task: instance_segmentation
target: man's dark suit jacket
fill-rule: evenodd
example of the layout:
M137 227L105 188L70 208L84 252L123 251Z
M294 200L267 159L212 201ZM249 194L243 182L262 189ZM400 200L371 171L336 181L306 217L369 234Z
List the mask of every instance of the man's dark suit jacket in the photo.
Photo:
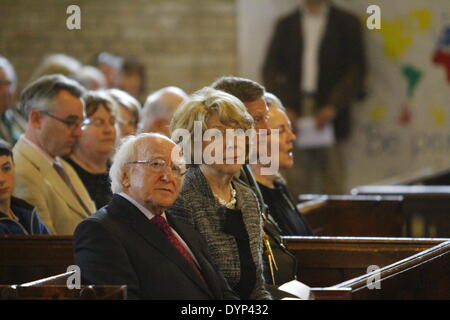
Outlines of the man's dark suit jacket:
M237 299L222 275L212 264L207 251L207 246L200 234L186 224L166 214L169 223L183 239L192 251L199 264L206 282L202 281L186 261L158 228L151 223L145 215L126 199L115 194L110 203L82 222L77 227L74 234L74 252L76 264L80 267L83 284L106 285L128 285L128 299L193 299Z
M319 70L317 92L316 91L317 108L330 104L335 106L338 112L334 123L336 136L339 139L347 137L350 129L350 115L349 106L351 102L362 90L363 79L366 67L364 48L360 23L356 17L330 4L327 23L319 49ZM303 47L301 25L302 13L298 10L279 20L269 46L263 68L263 79L266 90L278 96L287 108L301 116L301 74Z

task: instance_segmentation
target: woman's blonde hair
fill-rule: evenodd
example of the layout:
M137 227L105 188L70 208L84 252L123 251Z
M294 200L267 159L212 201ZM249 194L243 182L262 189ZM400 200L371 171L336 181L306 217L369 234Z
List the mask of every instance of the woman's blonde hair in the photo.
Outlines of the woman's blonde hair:
M170 129L173 141L178 144L181 137L174 136L174 132L178 129L185 129L190 133L192 151L194 142L194 125L197 120L202 123L202 134L208 129L207 122L211 115L217 113L222 124L242 129L245 131L252 128L254 123L253 119L242 102L235 97L225 92L208 87L204 87L191 95L180 106L175 112L170 125Z

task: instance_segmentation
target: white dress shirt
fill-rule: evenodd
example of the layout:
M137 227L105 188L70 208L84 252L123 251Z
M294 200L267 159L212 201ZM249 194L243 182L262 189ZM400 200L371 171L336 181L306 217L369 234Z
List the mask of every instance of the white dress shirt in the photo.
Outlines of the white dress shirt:
M308 93L315 93L317 89L319 69L319 57L321 41L325 30L328 18L329 5L323 5L318 14L313 14L303 6L300 7L302 15L301 23L301 27L303 39L303 44L301 84L301 91Z

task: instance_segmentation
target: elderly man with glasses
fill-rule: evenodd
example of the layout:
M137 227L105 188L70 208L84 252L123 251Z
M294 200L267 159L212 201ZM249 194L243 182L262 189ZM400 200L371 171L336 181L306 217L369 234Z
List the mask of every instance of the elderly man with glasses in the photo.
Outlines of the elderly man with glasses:
M27 86L22 92L20 105L28 120L27 128L13 149L17 170L17 185L14 195L25 200L38 208L41 218L52 234L58 234L71 235L78 223L95 211L95 206L82 182L72 168L61 158L71 152L76 140L81 134L81 126L84 119L84 104L81 98L84 90L77 82L61 75L51 75L41 77Z
M236 299L236 295L231 290L223 276L214 265L208 253L208 247L202 236L183 220L175 217L165 211L175 202L179 193L184 167L179 147L167 137L157 133L144 133L137 136L129 136L121 145L115 155L109 172L113 197L109 204L81 223L74 232L74 248L75 262L81 269L82 282L86 284L105 285L127 285L127 294L129 299L187 299L191 300Z

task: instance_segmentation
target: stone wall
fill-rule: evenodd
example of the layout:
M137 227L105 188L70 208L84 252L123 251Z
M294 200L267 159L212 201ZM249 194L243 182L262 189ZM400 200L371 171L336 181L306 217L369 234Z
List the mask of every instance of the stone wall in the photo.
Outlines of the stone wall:
M236 17L235 0L71 0L0 0L0 54L8 57L15 66L19 79L19 89L23 87L29 79L34 69L46 54L59 52L68 54L77 58L83 63L89 63L93 55L101 51L108 51L121 55L134 55L140 58L147 67L148 81L146 93L168 85L177 85L190 92L209 84L219 76L233 74L237 72L236 41ZM67 30L66 19L70 16L66 12L67 7L74 4L81 8L81 30Z

